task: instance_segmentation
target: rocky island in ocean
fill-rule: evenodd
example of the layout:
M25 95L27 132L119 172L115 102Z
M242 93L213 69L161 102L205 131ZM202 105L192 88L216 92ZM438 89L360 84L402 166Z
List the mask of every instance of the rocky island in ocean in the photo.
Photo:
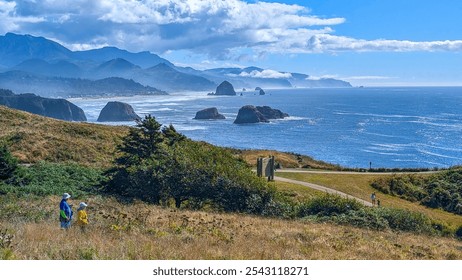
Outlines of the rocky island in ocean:
M213 107L212 108L208 108L198 111L195 116L194 119L199 120L210 120L225 119L225 116L219 113L217 109L218 108Z
M132 106L126 103L116 101L112 101L107 103L100 113L100 114L97 120L99 122L108 122L129 121L133 121L141 118L135 113L135 112Z
M265 122L269 122L270 119L280 119L290 116L277 109L274 109L268 106L259 106L247 105L242 107L239 111L235 121L234 122L235 124L256 123Z
M13 91L0 89L0 104L15 109L22 110L27 112L52 118L70 121L88 121L83 110L74 104L64 99L45 98L31 93L19 94L14 94Z
M219 95L232 96L236 95L236 93L233 86L230 82L226 81L223 81L216 89L215 93L209 93L209 95Z

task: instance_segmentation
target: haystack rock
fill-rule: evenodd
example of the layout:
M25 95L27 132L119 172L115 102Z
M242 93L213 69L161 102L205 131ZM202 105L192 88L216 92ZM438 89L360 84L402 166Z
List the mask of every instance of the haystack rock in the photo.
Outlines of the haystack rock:
M259 95L265 95L265 91L262 89L259 90Z
M236 95L236 93L232 84L227 81L223 81L217 88L216 91L214 95Z
M135 112L131 105L121 102L116 101L112 101L107 103L100 113L100 114L97 120L99 122L110 122L127 121L131 121L136 120L140 118Z
M225 119L225 116L219 113L217 109L218 108L213 107L212 108L208 108L197 112L195 117L194 119L203 120L207 120L214 119L212 120L221 119Z

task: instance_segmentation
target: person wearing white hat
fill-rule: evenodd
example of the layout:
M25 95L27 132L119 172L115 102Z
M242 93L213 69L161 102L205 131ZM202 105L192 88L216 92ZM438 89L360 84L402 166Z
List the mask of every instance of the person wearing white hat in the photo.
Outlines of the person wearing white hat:
M78 213L77 223L80 227L83 232L84 232L89 221L88 222L88 217L85 209L88 205L84 202L80 202L78 210L77 215Z
M62 194L62 199L60 203L60 217L61 227L62 229L66 229L70 228L73 213L71 207L67 202L70 197L72 197L67 193Z

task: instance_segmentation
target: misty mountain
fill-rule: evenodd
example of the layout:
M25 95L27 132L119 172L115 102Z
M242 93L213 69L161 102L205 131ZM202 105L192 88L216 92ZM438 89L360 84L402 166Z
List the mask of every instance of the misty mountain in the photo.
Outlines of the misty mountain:
M98 62L104 62L119 58L131 62L132 64L140 66L142 68L148 68L154 66L158 64L163 63L170 66L174 65L169 61L160 57L157 55L146 51L142 52L134 53L124 50L119 49L115 47L105 47L103 48L84 51L77 51L72 54L74 54L73 58L77 60L83 61L88 60Z
M36 37L29 35L19 35L12 33L8 33L4 36L0 36L0 64L7 67L12 67L30 59L41 59L50 62L72 59L73 52L61 45L55 42L42 37Z
M3 85L7 84L17 92L46 92L47 96L59 94L61 96L77 94L74 87L77 82L61 78L70 78L86 80L94 80L115 77L124 78L151 88L169 91L207 91L214 90L218 84L226 80L232 83L235 88L253 88L257 87L272 88L311 87L351 87L348 82L332 79L311 79L308 75L296 73L286 73L254 67L240 68L219 68L202 71L189 67L177 67L167 60L147 51L135 53L113 47L107 47L84 51L72 51L53 41L45 38L8 33L4 36L0 36L0 73L4 73L1 78ZM92 92L88 87L84 86L85 91ZM7 77L13 79L8 82ZM46 89L38 89L42 86ZM45 77L49 77L48 81Z
M221 68L209 69L204 71L206 77L211 80L214 81L221 79L226 79L232 83L237 88L248 88L252 89L256 87L269 88L281 88L294 87L315 88L330 87L334 88L339 87L351 87L351 84L345 81L333 79L312 79L309 75L298 73L284 72L280 72L272 70L267 70L257 67L251 66L253 67L239 68Z
M137 95L164 95L168 93L149 86L144 86L132 80L116 77L107 78L96 80L73 78L53 77L36 75L20 71L10 71L8 72L0 73L0 88L9 89L19 93L34 93L44 97L63 97L61 98L74 97L103 96L113 96L122 95L126 96Z
M105 62L101 64L95 68L91 70L91 76L96 78L119 77L128 78L132 78L136 76L136 72L140 72L142 70L141 67L134 64L124 59L120 58L116 58Z
M250 88L252 89L256 87L273 88L291 88L292 84L286 79L282 78L260 78L257 76L252 77L249 73L252 73L252 71L259 72L263 71L263 69L256 67L249 67L247 68L223 68L209 69L204 71L206 77L213 81L228 80L236 89L243 88Z
M216 88L217 84L203 77L196 75L189 74L178 71L172 67L166 64L162 63L147 69L144 72L144 77L140 77L139 79L146 84L151 84L159 85L160 88L164 88L171 91L195 91L212 90Z
M63 60L58 61L54 63L49 63L44 60L38 59L29 59L19 64L11 69L31 73L40 73L41 75L61 77L80 77L83 75L83 71L80 67L73 63Z

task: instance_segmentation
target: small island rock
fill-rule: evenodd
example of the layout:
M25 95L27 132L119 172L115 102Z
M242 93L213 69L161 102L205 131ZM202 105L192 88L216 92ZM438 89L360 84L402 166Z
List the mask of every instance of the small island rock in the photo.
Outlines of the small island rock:
M255 123L264 122L268 122L270 121L266 118L264 116L261 112L259 112L255 106L249 105L248 105L241 107L236 118L234 122L236 124Z
M251 105L247 105L242 107L239 111L235 121L233 122L236 124L252 123L267 122L271 119L280 119L290 116L277 109L274 109L268 106L258 106L256 107Z
M214 95L236 95L236 93L232 84L227 81L223 81L217 88L216 91Z
M265 118L270 119L282 119L289 116L288 114L281 111L277 109L274 109L268 106L256 106L257 109Z
M121 102L116 101L112 101L107 103L100 113L100 114L97 120L99 122L110 122L127 121L131 121L136 120L141 118L134 112L134 110L131 105Z
M195 117L193 118L196 119L206 120L215 119L225 119L225 116L219 113L217 109L218 108L213 107L212 108L208 108L197 112Z

